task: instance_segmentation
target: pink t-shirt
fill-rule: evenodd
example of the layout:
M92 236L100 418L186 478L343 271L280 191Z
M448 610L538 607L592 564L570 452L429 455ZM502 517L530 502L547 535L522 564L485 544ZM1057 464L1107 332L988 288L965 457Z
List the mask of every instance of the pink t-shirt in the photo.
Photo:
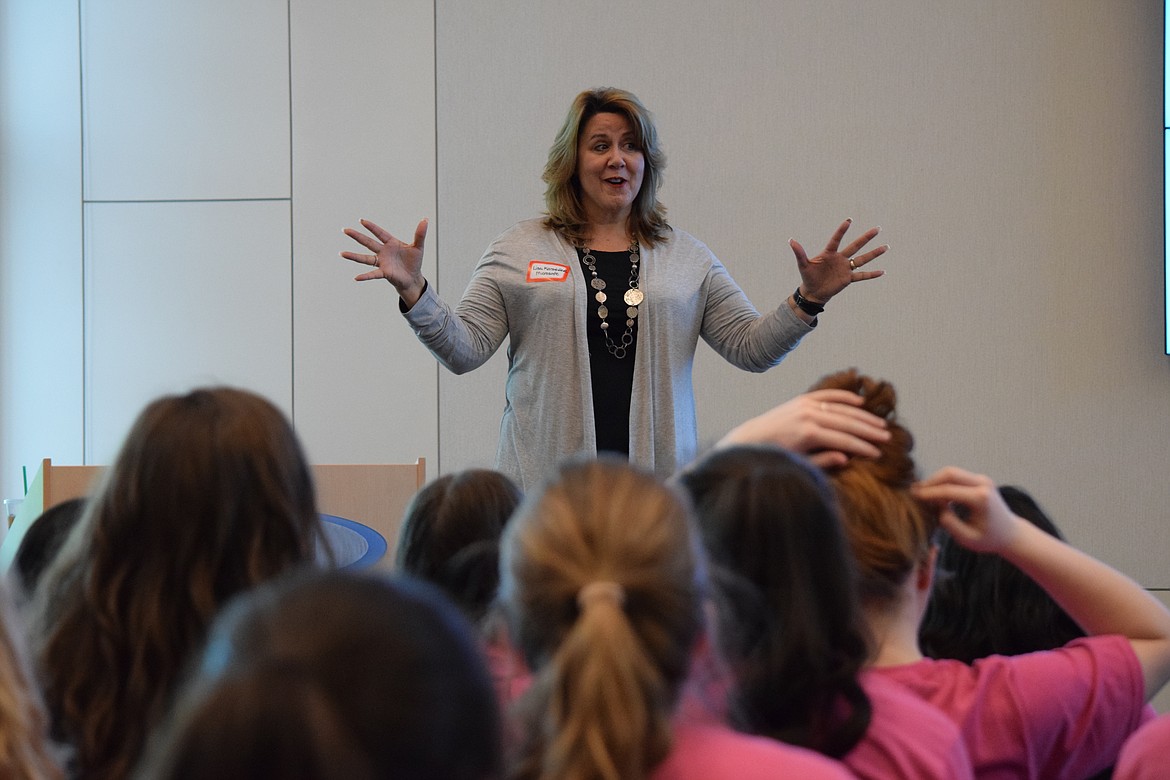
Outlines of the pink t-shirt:
M1170 714L1166 714L1149 722L1133 733L1123 746L1113 774L1114 780L1160 780L1170 775Z
M926 659L909 665L877 668L873 671L902 683L950 716L962 731L978 778L1082 778L1113 765L1123 742L1143 721L1144 681L1140 663L1128 640L1119 636L1098 636L1075 640L1062 648L1016 656L991 656L969 666L959 661Z
M952 780L967 780L973 777L972 763L962 736L956 724L942 712L903 686L884 675L871 670L862 674L861 683L871 703L872 717L864 738L843 758L843 762L859 779L886 780L893 778L904 780L935 780L941 778Z
M506 708L518 699L531 685L532 677L519 651L512 646L505 637L501 635L483 642L482 646L501 707Z
M853 777L841 764L812 751L792 746L771 739L741 734L723 725L686 721L675 726L672 751L652 772L649 780L773 780L784 777L799 778L803 780L848 780Z

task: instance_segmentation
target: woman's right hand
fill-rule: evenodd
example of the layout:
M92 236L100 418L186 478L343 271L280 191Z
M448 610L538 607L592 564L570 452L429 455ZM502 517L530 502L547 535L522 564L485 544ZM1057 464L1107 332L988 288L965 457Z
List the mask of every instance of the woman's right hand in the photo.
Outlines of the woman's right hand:
M355 277L356 282L384 278L394 286L408 308L412 307L421 295L426 283L421 271L424 245L429 222L425 218L418 223L412 244L405 244L387 231L371 221L363 219L360 223L370 234L351 228L345 228L344 233L369 250L372 254L341 251L341 257L362 264L372 266L369 270Z

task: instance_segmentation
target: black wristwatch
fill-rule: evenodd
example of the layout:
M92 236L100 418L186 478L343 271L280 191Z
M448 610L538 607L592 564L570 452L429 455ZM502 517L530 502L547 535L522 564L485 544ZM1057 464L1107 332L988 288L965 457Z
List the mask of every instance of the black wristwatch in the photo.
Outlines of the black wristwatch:
M825 305L811 301L802 295L799 286L792 295L798 308L810 316L815 317L825 310Z

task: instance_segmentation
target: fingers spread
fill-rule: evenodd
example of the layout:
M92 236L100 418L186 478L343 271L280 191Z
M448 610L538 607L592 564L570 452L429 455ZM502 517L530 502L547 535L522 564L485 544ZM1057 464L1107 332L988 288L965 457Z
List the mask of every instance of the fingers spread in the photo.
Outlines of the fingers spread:
M428 220L424 218L417 225L414 237L414 246L421 252L423 249L428 227Z
M361 224L383 243L385 243L393 238L389 232L370 220L362 219Z
M880 233L881 227L872 227L848 245L843 251L845 255L852 255L858 252L868 243Z
M789 245L797 259L798 267L804 267L808 262L807 254L799 242L794 238L789 238Z
M851 224L851 218L841 223L841 224L831 236L825 248L826 253L835 253Z
M365 233L351 228L346 228L343 232L358 243L376 253L379 242Z

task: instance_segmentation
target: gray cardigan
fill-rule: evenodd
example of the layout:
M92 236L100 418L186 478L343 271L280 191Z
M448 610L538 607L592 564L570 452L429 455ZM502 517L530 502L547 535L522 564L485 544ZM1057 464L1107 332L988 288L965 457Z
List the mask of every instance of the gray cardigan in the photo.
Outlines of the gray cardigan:
M596 451L586 324L587 298L575 248L537 219L521 221L495 239L480 260L459 304L453 309L430 287L404 316L422 343L450 370L458 375L483 365L508 336L508 368L496 468L514 478L526 490L534 489L562 457ZM761 316L711 251L695 238L676 228L662 243L641 249L640 287L646 295L640 307L630 419L630 460L665 476L694 459L699 447L691 370L699 336L727 360L742 369L759 373L779 363L811 329L785 304Z

